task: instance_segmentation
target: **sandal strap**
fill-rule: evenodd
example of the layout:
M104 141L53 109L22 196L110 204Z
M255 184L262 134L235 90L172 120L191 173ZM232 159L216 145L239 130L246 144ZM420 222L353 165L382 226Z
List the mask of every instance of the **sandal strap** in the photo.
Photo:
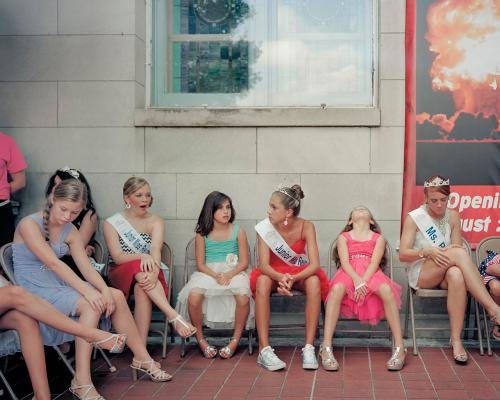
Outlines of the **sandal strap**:
M132 368L140 370L157 379L162 378L164 378L169 375L168 373L157 366L156 362L152 359L144 361L141 361L134 358L131 366ZM143 365L145 364L149 364L149 368L144 368ZM134 363L138 364L139 365L134 365Z

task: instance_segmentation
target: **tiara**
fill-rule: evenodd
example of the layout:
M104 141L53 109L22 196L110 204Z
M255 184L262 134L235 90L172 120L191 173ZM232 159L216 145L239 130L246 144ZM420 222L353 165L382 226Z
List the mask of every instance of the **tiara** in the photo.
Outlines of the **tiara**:
M277 189L276 191L285 195L294 200L296 206L297 205L300 203L300 200L296 198L287 191L291 190L290 188L282 184L280 184Z
M437 177L430 181L431 182L426 181L424 182L424 186L425 188L434 187L445 186L449 186L449 179L445 180L439 177Z
M68 166L64 166L64 167L59 169L59 171L68 173L68 174L72 176L73 178L78 180L80 176L80 173L75 169L69 168Z

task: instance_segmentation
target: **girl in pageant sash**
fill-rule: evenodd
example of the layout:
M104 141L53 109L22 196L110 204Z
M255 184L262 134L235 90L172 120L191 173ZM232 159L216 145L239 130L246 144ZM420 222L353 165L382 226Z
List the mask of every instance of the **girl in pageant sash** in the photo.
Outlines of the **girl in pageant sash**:
M425 203L420 207L410 212L404 222L400 244L400 261L408 263L407 269L409 283L412 288L437 288L448 289L448 295L447 304L450 322L450 343L453 349L453 356L456 362L462 364L467 363L468 357L461 341L461 335L466 307L468 291L484 307L495 325L500 325L500 308L491 298L483 284L482 279L475 264L462 246L459 214L455 211L447 208L450 191L449 179L439 176L432 176L424 182Z
M124 296L120 291L108 287L100 275L91 265L78 232L71 222L78 216L86 204L87 194L85 184L73 179L60 182L47 200L44 210L21 219L16 230L12 247L13 255L15 280L27 290L47 301L64 314L78 319L81 324L95 328L101 319L101 325L109 327L111 321L117 331L126 335L126 342L134 356L131 366L135 375L140 370L150 375L152 380L158 382L170 380L171 376L160 368L158 364L152 359L140 337ZM103 400L94 387L91 379L90 366L92 345L82 338L75 338L75 375L71 383L70 390L77 398ZM45 345L56 345L73 340L73 336L54 328L43 325L40 328ZM85 279L82 280L59 258L70 252ZM120 346L120 336L115 336L113 340Z
M400 370L404 367L405 352L400 323L399 310L401 303L401 287L384 274L380 267L384 263L385 239L381 236L379 226L366 207L360 206L354 208L350 213L347 224L337 239L337 246L335 250L336 262L341 265L330 282L330 291L327 300L323 343L320 348L320 355L324 369L334 371L339 369L339 365L332 352L332 339L338 319L340 314L348 318L356 318L362 322L376 325L385 315L394 338L395 349L387 364L387 370Z
M73 224L78 230L85 247L86 252L93 266L100 272L105 264L97 264L93 258L95 250L93 246L94 237L98 227L98 217L94 203L92 198L91 189L87 179L79 170L66 166L55 171L48 181L45 193L47 198L52 193L56 185L62 181L68 179L76 179L80 181L86 186L87 192L87 203L81 212L73 222ZM81 278L84 279L70 254L63 256L61 260L65 263Z
M268 208L268 217L256 225L258 244L259 264L258 269L254 269L251 274L250 283L251 288L254 293L256 308L256 323L259 341L259 354L257 362L265 368L272 371L286 368L286 363L278 358L269 344L270 295L274 290L285 296L292 296L292 289L303 291L306 295L305 319L306 319L305 345L302 350L304 369L318 369L318 364L313 345L319 318L321 299L325 297L328 292L328 278L320 266L315 228L312 222L298 217L300 210L301 200L304 196L302 189L298 184L291 187L283 187L272 193Z
M215 190L206 197L196 227L195 245L197 268L199 269L192 274L189 281L179 294L176 308L180 314L189 318L197 330L196 337L199 346L205 358L212 358L216 356L217 350L207 342L203 335L202 324L212 328L229 328L234 327L233 337L228 344L219 350L220 357L227 359L233 355L237 347L245 325L253 325L253 305L247 272L249 251L246 234L238 225L234 224L235 214L231 199L226 195Z
M104 224L104 236L112 261L110 266L109 277L112 286L121 290L127 299L132 294L134 295L135 307L134 317L143 343L146 344L150 325L153 303L160 309L182 337L188 337L195 332L194 327L188 323L172 308L167 299L168 289L163 270L169 268L161 263L161 250L164 239L164 222L162 218L150 213L149 209L153 200L149 183L145 179L138 177L131 177L125 183L123 187L124 210L108 218Z

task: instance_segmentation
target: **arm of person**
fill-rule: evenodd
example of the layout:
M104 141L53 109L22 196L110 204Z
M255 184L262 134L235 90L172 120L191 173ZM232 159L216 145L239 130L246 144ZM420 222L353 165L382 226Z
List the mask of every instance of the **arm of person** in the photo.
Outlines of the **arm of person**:
M320 267L319 253L316 236L315 228L313 223L309 221L304 221L303 233L306 244L307 253L309 260L309 265L303 269L299 273L292 276L293 281L299 281L309 277L314 274Z
M279 282L283 280L285 276L285 274L280 273L276 271L271 267L269 263L270 257L269 258L270 253L270 249L261 237L257 234L258 253L259 259L259 264L258 268L260 269L261 273L270 277L273 281Z
M25 218L19 223L18 230L22 239L31 252L38 258L43 265L50 269L65 282L84 296L88 294L89 290L89 286L82 280L63 262L58 258L43 235L37 223L32 218ZM76 233L76 228L72 228Z
M9 183L10 187L10 193L12 194L25 187L26 183L26 177L25 170L24 170L13 173L10 173L11 178L11 182Z
M247 270L249 262L249 248L246 234L244 230L240 228L237 236L238 246L238 265L231 271L227 273L229 278L230 279L242 272Z
M377 239L373 253L369 264L365 272L362 277L363 282L368 282L376 271L379 269L381 261L385 251L385 246L386 242L384 238L380 235Z
M151 239L152 240L150 250L150 254L154 261L153 270L149 272L155 272L157 276L160 270L161 260L161 250L163 245L165 234L165 225L163 219L158 216L155 215L151 216L152 220Z
M460 217L457 211L453 210L449 210L450 213L449 218L449 222L451 230L451 247L455 247L457 246L462 248L463 246L463 242L461 232L460 221Z
M198 270L203 273L217 280L218 278L218 274L207 266L205 262L205 244L204 237L197 233L195 237L195 248L196 262Z
M119 239L119 234L111 224L106 220L103 225L103 229L104 237L109 253L116 264L122 264L127 262L136 260L141 259L141 254L130 254L124 253L120 244Z
M87 210L79 228L80 237L84 246L87 246L90 242L97 230L97 220L98 220L96 212L92 212L91 210Z

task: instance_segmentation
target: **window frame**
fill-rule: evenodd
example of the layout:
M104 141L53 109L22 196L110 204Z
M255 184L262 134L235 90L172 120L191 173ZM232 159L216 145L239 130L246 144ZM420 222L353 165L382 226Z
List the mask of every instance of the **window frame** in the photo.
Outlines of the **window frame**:
M167 50L164 41L162 47L159 41L153 40L155 36L166 36L168 28L163 22L168 0L146 0L147 14L146 76L145 108L135 110L135 126L142 126L302 126L380 126L381 118L379 103L379 37L380 33L379 18L379 0L373 0L373 61L372 74L373 96L373 106L346 107L324 106L303 106L299 107L277 106L248 107L244 106L156 106L152 104L159 104L159 87L165 87Z

